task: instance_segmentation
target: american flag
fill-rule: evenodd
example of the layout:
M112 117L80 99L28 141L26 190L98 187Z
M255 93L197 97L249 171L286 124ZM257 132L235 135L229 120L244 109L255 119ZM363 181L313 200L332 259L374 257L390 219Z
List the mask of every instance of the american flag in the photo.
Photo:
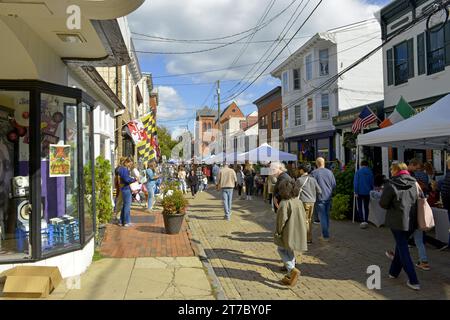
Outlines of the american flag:
M376 121L377 121L378 117L372 112L370 108L366 106L362 111L359 116L354 122L352 126L352 132L355 133L360 132L362 128L364 128L370 124Z

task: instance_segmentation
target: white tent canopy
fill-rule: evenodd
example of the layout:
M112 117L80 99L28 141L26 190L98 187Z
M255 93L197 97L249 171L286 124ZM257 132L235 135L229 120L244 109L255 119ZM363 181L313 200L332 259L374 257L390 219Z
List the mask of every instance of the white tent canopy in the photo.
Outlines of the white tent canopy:
M392 126L362 135L358 135L358 145L365 146L393 147L409 149L448 149L450 145L450 94L449 94L432 105L422 112L408 119L402 121Z
M247 160L251 162L262 162L285 161L297 161L297 156L289 153L283 152L270 146L269 144L265 143L258 147L245 153L239 154L237 158L238 162L243 162Z

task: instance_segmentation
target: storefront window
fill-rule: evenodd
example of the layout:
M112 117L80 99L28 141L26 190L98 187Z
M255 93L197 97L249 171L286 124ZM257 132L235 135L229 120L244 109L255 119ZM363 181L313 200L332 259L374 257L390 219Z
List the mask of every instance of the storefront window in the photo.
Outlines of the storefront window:
M28 92L0 90L0 261L28 259L31 255L30 242L30 219L31 211L29 181L29 132L30 100Z
M83 150L83 164L85 188L84 193L85 193L84 202L84 223L85 235L86 239L93 235L94 229L94 206L95 206L93 194L92 183L92 178L94 174L94 167L92 166L91 155L91 135L92 126L91 117L91 107L83 103L82 108L82 128Z
M44 254L60 249L80 244L80 224L78 188L77 127L77 103L76 99L46 94L41 94L41 190L43 219L40 224L42 229L48 228L48 239L40 244Z
M329 139L321 139L317 140L317 145L318 157L322 157L326 160L330 160L329 158L330 150L329 152L330 143Z

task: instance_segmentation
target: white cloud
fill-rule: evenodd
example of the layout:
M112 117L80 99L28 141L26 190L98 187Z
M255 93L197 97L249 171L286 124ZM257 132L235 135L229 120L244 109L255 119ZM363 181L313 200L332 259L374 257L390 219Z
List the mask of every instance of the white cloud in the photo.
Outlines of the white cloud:
M186 133L186 127L178 126L177 127L173 127L170 129L171 133L171 136L173 140L177 140L177 138L183 134L185 131Z
M212 1L200 0L152 0L147 2L128 18L133 32L173 38L186 39L213 38L236 33L253 27L261 16L269 1L216 0ZM298 35L304 36L373 17L373 13L380 8L363 0L323 1L323 3ZM195 72L205 70L218 69L229 66L235 58L243 45L239 44L200 54L170 55L165 55L167 73L171 74ZM190 51L208 48L218 45L140 41L135 40L137 50L171 52ZM297 0L289 10L255 35L254 40L265 40L276 39L301 0ZM222 79L238 79L242 77L249 71L250 67L230 70L226 73L222 71L193 76L193 81L200 81ZM266 49L270 44L266 43L250 44L236 65L248 64L258 61ZM293 0L277 0L267 17L272 17L286 7ZM288 35L289 37L298 28L317 1L311 1ZM295 39L289 46L291 51L300 46L307 38ZM266 72L271 71L283 60L277 60ZM287 56L290 51L286 51L280 57ZM238 38L219 40L219 42L228 41ZM282 48L281 44L272 56ZM143 38L135 34L134 38Z
M158 119L163 120L175 120L187 114L187 111L182 99L178 93L173 87L165 86L158 86L159 99L158 114Z

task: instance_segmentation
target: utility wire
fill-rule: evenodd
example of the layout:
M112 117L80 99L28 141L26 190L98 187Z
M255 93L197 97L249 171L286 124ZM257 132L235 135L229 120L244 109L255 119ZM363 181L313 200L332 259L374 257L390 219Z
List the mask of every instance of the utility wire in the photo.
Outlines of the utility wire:
M229 98L224 100L223 103L226 103L231 101L237 97L244 92L253 85L262 74L272 65L276 58L278 58L284 50L298 33L299 33L304 26L309 20L324 0L320 0L318 3L304 21L291 38L286 44L272 60L264 69L260 74L260 75L253 80L244 88L238 93Z
M130 33L134 34L154 39L167 40L171 41L184 42L202 42L209 41L222 40L231 38L244 34L249 33L255 30L261 30L263 28L270 24L270 23L276 19L289 9L296 0L292 2L289 5L281 11L279 13L272 17L260 26L259 26L260 29L257 27L254 27L241 32L226 36L218 37L214 38L200 39L178 39L165 37L155 36L140 33L132 32Z

